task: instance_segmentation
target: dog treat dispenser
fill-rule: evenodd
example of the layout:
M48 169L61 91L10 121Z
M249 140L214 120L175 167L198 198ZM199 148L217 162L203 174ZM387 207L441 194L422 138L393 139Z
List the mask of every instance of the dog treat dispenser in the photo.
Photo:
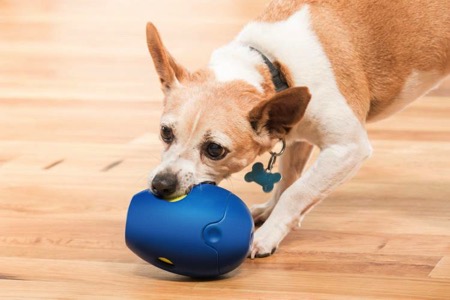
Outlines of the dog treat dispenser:
M125 237L127 246L137 255L154 266L174 273L194 277L215 277L230 272L239 266L248 255L253 236L254 227L251 215L246 205L235 195L227 190L211 184L201 184L194 187L190 193L183 197L171 200L160 199L147 190L140 192L133 197L130 204L126 224Z

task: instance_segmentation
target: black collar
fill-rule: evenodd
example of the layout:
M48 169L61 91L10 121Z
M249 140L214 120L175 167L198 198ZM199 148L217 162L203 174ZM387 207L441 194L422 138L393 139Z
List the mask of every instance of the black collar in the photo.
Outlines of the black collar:
M264 62L267 66L268 67L272 77L272 81L275 87L276 92L279 92L289 88L289 86L284 76L280 70L280 69L275 66L262 52L257 49L253 47L250 47L250 49L255 51L260 54L264 61Z

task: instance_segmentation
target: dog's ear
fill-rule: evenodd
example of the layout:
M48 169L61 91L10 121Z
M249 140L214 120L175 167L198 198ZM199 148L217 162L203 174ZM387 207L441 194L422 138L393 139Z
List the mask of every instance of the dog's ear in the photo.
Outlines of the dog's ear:
M249 114L249 120L253 129L259 134L265 130L269 133L270 137L275 138L283 138L290 130L294 125L300 121L304 114L311 97L308 88L304 87L293 87L276 94L270 99L261 103L251 110Z
M159 76L162 86L163 92L166 93L178 83L185 79L189 77L189 72L182 66L177 63L167 50L163 44L160 36L157 29L153 24L149 22L146 27L147 45L155 66L157 72Z

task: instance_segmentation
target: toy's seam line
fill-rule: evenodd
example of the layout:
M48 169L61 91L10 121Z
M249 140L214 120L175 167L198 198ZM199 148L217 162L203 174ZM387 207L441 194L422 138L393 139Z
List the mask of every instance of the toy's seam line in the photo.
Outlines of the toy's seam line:
M225 210L222 217L218 220L214 222L211 222L204 226L204 227L202 230L202 238L204 238L205 229L209 226L215 224L217 224L224 220L224 219L226 216L228 208L230 204L230 201L229 201L231 194L228 194L227 199L227 204L225 208ZM216 254L217 260L217 269L220 275L219 259L219 255L217 249L216 249L205 240L205 245L210 248L214 250Z

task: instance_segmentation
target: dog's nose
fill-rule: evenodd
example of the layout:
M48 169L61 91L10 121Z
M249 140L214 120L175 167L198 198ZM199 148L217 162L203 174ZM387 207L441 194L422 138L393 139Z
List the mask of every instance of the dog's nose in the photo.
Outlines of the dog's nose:
M160 197L167 197L174 193L176 190L178 182L177 177L175 174L171 173L163 173L161 174L157 174L152 181L152 192L156 195Z

